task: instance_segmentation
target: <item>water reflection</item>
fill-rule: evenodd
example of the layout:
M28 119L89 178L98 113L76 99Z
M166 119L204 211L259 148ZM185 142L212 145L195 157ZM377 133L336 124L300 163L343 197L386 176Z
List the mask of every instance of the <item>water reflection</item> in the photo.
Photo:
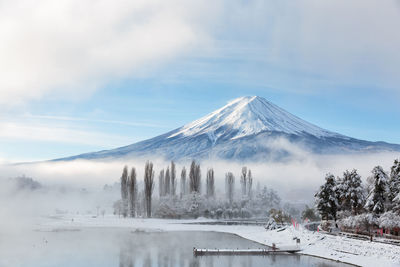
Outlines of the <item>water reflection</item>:
M10 266L29 267L33 266L50 267L56 266L61 267L85 267L89 265L99 267L141 267L145 266L176 267L208 267L221 266L238 267L273 266L313 266L320 267L335 266L350 266L332 261L311 257L295 255L243 256L208 256L194 257L192 247L203 248L237 248L241 249L254 248L261 248L261 245L241 238L237 236L228 234L208 232L164 232L158 233L131 232L126 229L101 229L91 228L78 231L32 232L12 238L1 238L0 247L0 266L8 267Z
M216 233L178 232L173 233L131 233L120 238L119 266L124 267L143 266L148 267L152 266L169 267L194 267L235 266L242 267L265 266L317 266L321 267L332 266L346 266L346 265L334 262L311 257L296 255L284 255L254 256L207 256L195 257L192 252L192 247L207 248L213 247L224 248L258 248L262 247L261 245L232 235Z

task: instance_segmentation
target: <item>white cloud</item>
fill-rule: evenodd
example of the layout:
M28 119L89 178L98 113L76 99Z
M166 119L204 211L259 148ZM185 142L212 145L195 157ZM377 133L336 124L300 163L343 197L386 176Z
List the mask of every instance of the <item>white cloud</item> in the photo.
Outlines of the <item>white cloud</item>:
M0 104L9 106L48 96L79 98L90 94L110 81L149 74L167 61L175 60L182 55L191 55L195 58L202 58L197 66L202 70L184 69L185 74L206 72L204 79L232 79L236 82L251 81L256 84L269 84L274 88L285 75L303 73L303 84L298 84L299 90L310 91L309 79L330 82L336 81L340 84L361 84L398 91L400 60L398 49L400 42L398 31L400 27L399 4L394 0L385 1L361 0L351 1L333 0L323 1L307 0L283 2L258 0L239 2L220 0L212 2L174 0L166 2L159 0L112 1L44 0L10 0L0 2ZM231 58L245 61L240 68L231 69L227 65L221 70L214 69L215 58ZM258 63L267 64L267 71ZM203 57L214 59L209 62ZM255 66L250 72L249 66Z
M356 90L360 87L372 88L373 92L386 89L399 94L400 72L400 55L397 51L400 46L400 36L398 32L400 25L400 8L399 1L393 0L386 1L360 0L351 1L335 0L318 1L312 0L286 1L274 1L257 0L238 3L230 1L220 1L219 20L215 18L210 20L210 33L213 37L214 45L207 56L211 58L231 59L232 65L226 64L219 70L219 66L212 68L200 61L200 72L203 76L238 84L265 86L296 93L316 93L328 88L334 91L346 90L350 87ZM295 86L289 82L296 82Z
M46 0L32 1L18 0L14 1L0 1L0 74L0 105L13 105L23 103L28 100L37 99L49 94L73 97L81 97L89 94L111 79L142 74L148 67L157 65L185 51L191 44L196 42L201 35L186 19L190 12L189 6L178 0L165 2L159 0L141 1L143 0L129 1L120 0L114 1L84 1L72 0L50 1Z
M44 115L38 115L26 114L23 116L27 118L38 119L48 120L59 121L63 121L84 122L102 123L109 124L115 124L129 126L139 126L157 128L164 128L167 126L148 122L135 122L127 121L113 120L95 119L79 117L60 116Z
M93 145L102 147L106 144L107 147L120 146L132 142L129 138L116 135L112 135L76 128L62 126L15 122L0 122L0 140L24 140L37 141L54 142Z

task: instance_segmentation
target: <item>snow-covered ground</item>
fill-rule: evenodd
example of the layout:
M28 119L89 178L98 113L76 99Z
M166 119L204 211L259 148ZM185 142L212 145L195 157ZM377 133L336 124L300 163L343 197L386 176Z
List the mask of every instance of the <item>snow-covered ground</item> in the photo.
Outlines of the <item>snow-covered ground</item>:
M39 223L38 227L42 230L53 230L61 228L104 227L124 227L139 231L210 231L230 233L235 234L244 238L271 246L274 242L278 248L292 247L296 245L295 238L300 238L300 247L303 254L321 257L362 266L400 266L400 247L393 245L352 239L340 236L332 236L321 233L308 231L300 226L296 230L292 226L282 231L276 230L266 231L262 226L228 225L215 225L193 224L194 223L213 221L208 219L190 220L143 219L121 218L114 216L108 216L96 218L91 216L79 215L64 215L62 216L49 218Z

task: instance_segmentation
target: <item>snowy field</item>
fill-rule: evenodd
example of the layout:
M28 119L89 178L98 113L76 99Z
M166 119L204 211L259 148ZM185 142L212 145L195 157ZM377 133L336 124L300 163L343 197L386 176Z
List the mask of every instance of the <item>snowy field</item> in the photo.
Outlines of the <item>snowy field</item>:
M65 215L45 219L36 226L41 230L53 230L67 228L100 227L122 227L129 228L136 231L211 231L235 234L244 238L271 246L274 242L278 248L292 247L296 246L295 237L300 238L300 247L302 250L301 254L316 256L353 264L360 266L400 266L400 246L379 243L352 239L344 237L327 235L322 233L308 231L300 226L297 230L292 226L282 231L277 230L267 231L262 226L228 225L201 225L192 223L212 221L207 219L187 220L146 219L119 218L116 216L108 216L97 218L87 215Z

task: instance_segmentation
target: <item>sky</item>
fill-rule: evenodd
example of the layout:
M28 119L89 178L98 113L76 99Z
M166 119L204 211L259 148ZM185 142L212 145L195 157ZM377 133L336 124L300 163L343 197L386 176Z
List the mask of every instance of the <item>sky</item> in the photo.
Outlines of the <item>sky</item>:
M238 1L218 0L212 2L169 0L108 1L48 0L0 0L0 162L36 161L57 158L131 144L172 130L209 113L236 97L252 95L261 96L301 118L326 129L357 138L373 141L381 140L400 144L400 33L400 1L344 0L313 0L283 1L261 0Z

